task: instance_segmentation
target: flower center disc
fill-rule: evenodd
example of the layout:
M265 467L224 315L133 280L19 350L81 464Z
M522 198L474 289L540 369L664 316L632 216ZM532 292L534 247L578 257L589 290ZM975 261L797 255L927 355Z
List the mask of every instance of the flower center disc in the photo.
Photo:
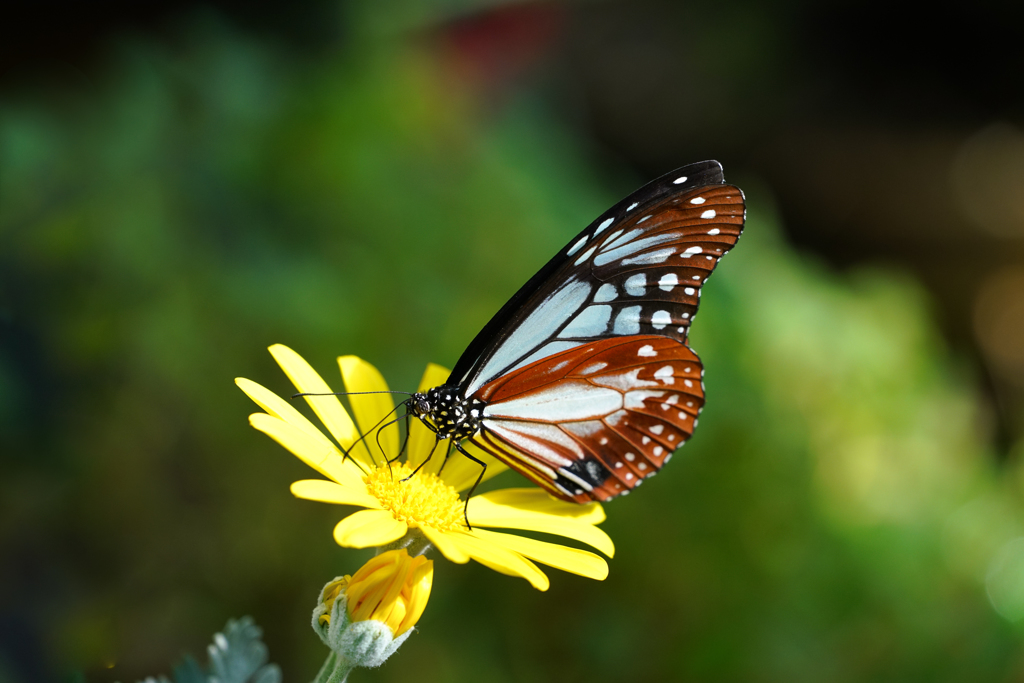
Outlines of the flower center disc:
M374 497L399 520L413 527L425 526L442 531L450 531L463 527L463 504L456 490L434 474L421 472L412 477L413 470L404 463L394 463L390 469L386 466L376 469L364 478L369 493Z

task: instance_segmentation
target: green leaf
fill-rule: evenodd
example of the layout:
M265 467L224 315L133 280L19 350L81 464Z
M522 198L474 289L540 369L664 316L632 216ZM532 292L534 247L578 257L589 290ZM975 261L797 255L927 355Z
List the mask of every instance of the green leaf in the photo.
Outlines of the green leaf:
M269 657L267 648L261 640L262 631L249 616L236 620L229 620L223 632L214 635L212 644L207 647L210 659L207 669L203 669L193 657L187 655L182 662L173 669L174 683L281 683L282 677L280 668L276 665L267 663ZM145 682L156 681L160 683L172 683L161 675L158 679L150 677Z

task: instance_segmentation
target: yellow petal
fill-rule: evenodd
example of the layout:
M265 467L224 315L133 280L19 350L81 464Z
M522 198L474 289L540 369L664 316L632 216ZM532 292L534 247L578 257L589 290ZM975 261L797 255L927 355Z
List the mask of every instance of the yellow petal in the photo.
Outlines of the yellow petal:
M495 505L484 496L475 496L469 500L468 516L472 526L494 527L527 530L553 534L576 539L593 547L611 557L614 553L614 544L608 535L598 527L570 518Z
M597 580L604 580L608 574L608 563L598 555L582 550L515 535L493 532L482 529L474 529L473 534L541 563L569 572Z
M430 541L448 560L459 564L463 564L469 561L470 557L457 544L450 540L449 533L440 531L427 527L420 527L420 530Z
M446 536L473 559L498 572L527 579L537 590L546 591L550 584L545 574L534 564L519 554L506 549L494 543L465 532L451 532Z
M457 451L453 451L447 463L442 470L440 476L447 483L460 492L469 488L475 483L481 472L481 466ZM486 465L486 470L482 481L486 481L508 469L506 465L470 442L466 441L462 445L468 452Z
M429 456L437 441L435 434L418 419L414 418L410 422L409 438L407 462L411 467L415 468ZM417 391L424 392L431 388L443 384L450 374L449 369L429 362L420 383ZM425 466L422 471L436 473L443 458L444 451L439 447L440 452L434 454L434 460Z
M360 489L323 480L301 480L293 483L290 488L291 492L297 497L305 499L337 504L358 506L373 509L381 509L381 505L377 499L367 493L364 486Z
M250 424L258 430L264 432L307 464L326 476L343 485L356 489L364 486L361 473L352 460L342 461L342 455L335 445L318 431L313 435L277 417L261 413L250 414Z
M336 396L306 396L304 398L337 441L343 448L348 449L358 437L358 433L352 420ZM298 390L303 393L329 393L333 391L316 371L300 356L290 348L280 344L269 346L269 351Z
M495 505L512 507L517 510L523 510L568 517L590 524L599 524L606 520L606 516L602 506L596 502L582 505L559 500L539 488L532 487L528 488L512 488L496 490L479 496Z
M414 572L412 579L409 583L407 611L399 627L396 631L396 635L400 635L417 623L426 607L432 587L433 569L433 562L421 556L413 558Z
M386 610L389 614L382 614L384 622L388 624L394 633L404 617L405 611L404 604L400 607L402 614L393 617L393 611L396 605L397 600L413 570L411 559L406 555L396 568L393 576L387 583L387 591L378 602L382 606L390 606L391 610Z
M319 428L317 427L297 410L294 406L266 388L245 378L236 378L235 382L237 386L270 415L281 419L317 439L322 439L329 442Z
M395 406L391 393L370 394L350 395L348 399L361 432L365 437L362 441L376 459L375 462L381 464L387 459L393 459L398 456L399 434L397 423L380 430L379 445L376 430L382 424L393 419ZM387 384L377 369L367 362L355 356L340 356L338 360L346 390L350 392L380 392L389 390Z
M334 538L338 544L345 547L362 548L382 546L399 539L407 533L408 528L405 523L395 519L389 511L383 510L362 510L351 515L340 521L334 529Z

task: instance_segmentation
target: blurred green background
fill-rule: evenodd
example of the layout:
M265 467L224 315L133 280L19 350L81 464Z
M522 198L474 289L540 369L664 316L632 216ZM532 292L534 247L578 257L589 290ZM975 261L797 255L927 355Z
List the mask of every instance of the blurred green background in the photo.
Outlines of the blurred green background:
M368 553L339 549L330 537L341 510L292 498L288 484L311 473L245 421L255 408L231 382L244 375L284 394L290 389L265 347L287 343L338 384L334 357L353 352L378 365L394 388L413 389L428 360L451 366L476 331L547 258L609 205L654 176L688 162L717 157L748 196L747 232L706 288L691 343L704 359L709 400L696 437L643 493L606 506L617 553L604 583L554 572L547 594L478 566L438 562L433 597L417 633L382 669L355 673L359 681L1024 681L1024 448L1024 120L1020 7L981 3L968 17L953 4L902 20L899 5L789 1L777 5L650 2L534 3L198 3L30 5L4 28L0 109L0 682L128 681L163 672L184 652L198 653L229 617L252 614L288 681L311 680L326 654L308 623L321 584L358 567Z

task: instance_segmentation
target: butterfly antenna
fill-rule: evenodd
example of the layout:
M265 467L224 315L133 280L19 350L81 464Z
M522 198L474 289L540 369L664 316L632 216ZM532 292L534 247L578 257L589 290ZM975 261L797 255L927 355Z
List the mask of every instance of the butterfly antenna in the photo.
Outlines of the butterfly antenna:
M398 459L405 453L410 437L410 421L411 413L407 412L403 417L405 420L405 434L400 447L398 454L392 461Z
M397 417L376 429L375 439L378 447L385 458L390 470L391 463L399 458L404 448L404 442L397 455L393 458L389 459L386 454L380 441L380 434L382 430L391 425L395 424L408 417L408 413ZM400 406L396 406L392 413L396 411ZM406 434L406 439L409 437Z
M365 432L361 434L359 438L350 446L349 450L354 449L356 445L365 440L369 434L376 432L379 440L379 430L383 428L382 424L404 404L404 402L396 406L384 416L373 426ZM377 465L376 460L370 451L370 456L375 466ZM380 450L387 462L387 456L383 453L383 449ZM386 426L393 424L389 422ZM368 453L371 449L367 448ZM380 445L378 439L378 447Z
M325 392L321 393L311 392L304 392L293 394L291 398L325 396L341 396L375 394L400 394L412 397L414 394L410 392L398 391L382 390L380 391L344 392Z

